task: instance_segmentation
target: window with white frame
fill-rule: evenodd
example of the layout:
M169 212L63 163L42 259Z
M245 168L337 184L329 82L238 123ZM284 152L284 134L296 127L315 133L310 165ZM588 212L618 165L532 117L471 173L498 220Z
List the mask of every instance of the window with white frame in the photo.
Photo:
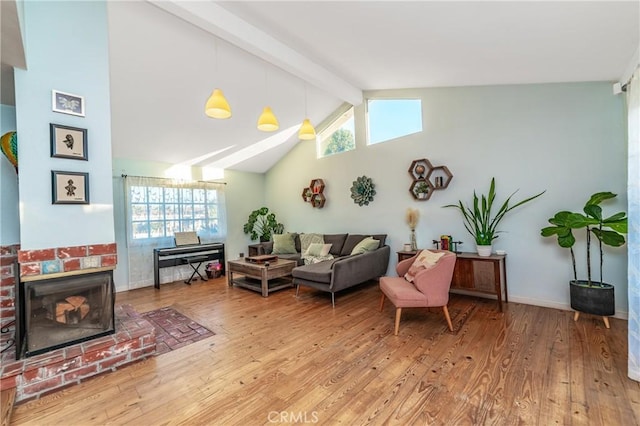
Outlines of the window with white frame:
M387 141L422 131L422 106L421 99L367 99L367 132L368 144L374 144Z
M323 157L343 152L351 151L355 149L355 128L354 111L353 106L345 104L335 112L339 115L334 119L330 120L329 124L325 128L320 130L318 141L318 157ZM345 106L348 109L344 110Z
M204 182L193 182L185 183L162 179L149 179L133 182L128 178L127 192L128 202L128 213L130 236L132 240L141 240L159 238L173 237L175 232L195 231L200 237L209 239L218 238L226 235L226 226L224 222L224 196L223 185Z

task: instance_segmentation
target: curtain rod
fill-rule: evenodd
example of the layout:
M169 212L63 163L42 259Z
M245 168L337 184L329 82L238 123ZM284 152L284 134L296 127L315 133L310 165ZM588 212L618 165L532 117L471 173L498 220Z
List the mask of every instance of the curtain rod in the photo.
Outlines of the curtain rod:
M124 178L130 177L141 178L149 179L164 180L174 180L171 178L164 178L158 177L142 176L132 175L122 174L121 177ZM199 180L195 182L210 183L214 183L227 185L227 182L219 181L213 181Z

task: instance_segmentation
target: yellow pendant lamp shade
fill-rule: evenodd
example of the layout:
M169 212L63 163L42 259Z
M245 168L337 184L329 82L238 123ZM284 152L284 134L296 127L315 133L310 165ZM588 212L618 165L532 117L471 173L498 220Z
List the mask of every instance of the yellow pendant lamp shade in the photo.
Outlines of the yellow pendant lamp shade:
M305 118L300 128L298 133L299 139L306 140L312 140L316 139L316 132L313 126L308 118Z
M257 128L262 131L269 132L274 131L279 129L279 125L278 121L276 117L269 106L265 106L263 111L258 120Z
M213 118L222 119L230 118L232 116L230 107L223 93L220 89L214 89L214 90L209 98L206 103L205 110L206 115Z

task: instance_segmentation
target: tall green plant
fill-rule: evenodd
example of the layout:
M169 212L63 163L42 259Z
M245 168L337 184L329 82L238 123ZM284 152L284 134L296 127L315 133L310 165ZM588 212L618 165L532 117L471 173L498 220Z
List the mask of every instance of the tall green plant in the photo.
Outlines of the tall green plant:
M259 238L263 241L268 241L271 239L272 233L282 233L284 230L284 226L282 223L278 223L274 213L269 213L269 209L267 207L263 207L256 210L252 211L248 218L248 219L243 228L244 234L250 234L251 239L255 240Z
M474 238L477 245L491 245L494 239L498 238L498 232L497 228L500 222L508 212L542 195L546 190L510 206L509 203L517 191L513 192L500 207L494 216L492 212L494 205L496 195L495 188L495 178L492 178L488 195L479 197L474 190L472 207L465 205L460 201L456 204L447 205L442 207L451 207L459 209L463 216L464 224L465 228Z
M565 211L560 211L548 220L552 225L541 229L541 235L545 237L556 235L559 246L570 250L574 275L574 280L578 281L574 247L576 240L573 234L573 229L586 229L587 277L588 285L592 287L591 260L591 234L598 240L599 254L600 280L598 284L602 287L603 279L602 271L603 263L603 244L615 247L621 246L626 242L623 234L627 234L627 218L625 212L619 212L607 218L603 217L600 205L603 201L617 197L617 195L610 192L599 192L592 195L583 208L584 214Z

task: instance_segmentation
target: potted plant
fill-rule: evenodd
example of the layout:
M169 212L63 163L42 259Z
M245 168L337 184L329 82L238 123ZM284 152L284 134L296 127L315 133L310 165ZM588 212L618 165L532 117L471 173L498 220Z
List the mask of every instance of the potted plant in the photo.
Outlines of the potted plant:
M248 218L248 221L244 225L243 229L245 234L250 234L251 239L254 240L260 238L261 242L270 240L272 233L281 234L284 230L284 225L277 222L274 213L270 213L268 207L263 207L256 210L252 211Z
M495 178L492 178L488 195L483 195L479 198L474 190L473 199L473 207L465 206L461 200L456 204L447 205L442 207L453 207L459 209L463 216L464 225L466 229L474 238L477 248L478 255L483 256L490 256L492 251L492 241L499 237L498 225L508 212L542 195L545 191L543 191L531 197L525 199L511 206L509 204L513 196L518 191L514 191L499 208L495 215L492 212L496 195L495 190Z
M429 187L427 183L423 181L420 181L415 187L415 191L418 197L418 198L422 199L426 198L429 191Z
M572 309L577 310L573 320L578 320L579 312L583 312L602 316L606 327L609 328L608 317L615 313L614 285L604 283L602 275L603 256L602 244L614 247L620 247L626 242L623 234L627 234L627 218L625 212L619 212L606 218L603 215L600 205L603 201L617 197L617 195L610 192L599 192L592 195L583 208L584 214L565 211L558 212L548 221L553 225L541 229L541 235L545 237L556 236L559 246L570 249L574 276L574 280L570 281L570 299ZM572 230L585 229L586 235L586 256L587 280L578 280L575 256L573 246L577 243ZM591 239L592 235L598 240L599 256L599 281L592 281L591 264Z

